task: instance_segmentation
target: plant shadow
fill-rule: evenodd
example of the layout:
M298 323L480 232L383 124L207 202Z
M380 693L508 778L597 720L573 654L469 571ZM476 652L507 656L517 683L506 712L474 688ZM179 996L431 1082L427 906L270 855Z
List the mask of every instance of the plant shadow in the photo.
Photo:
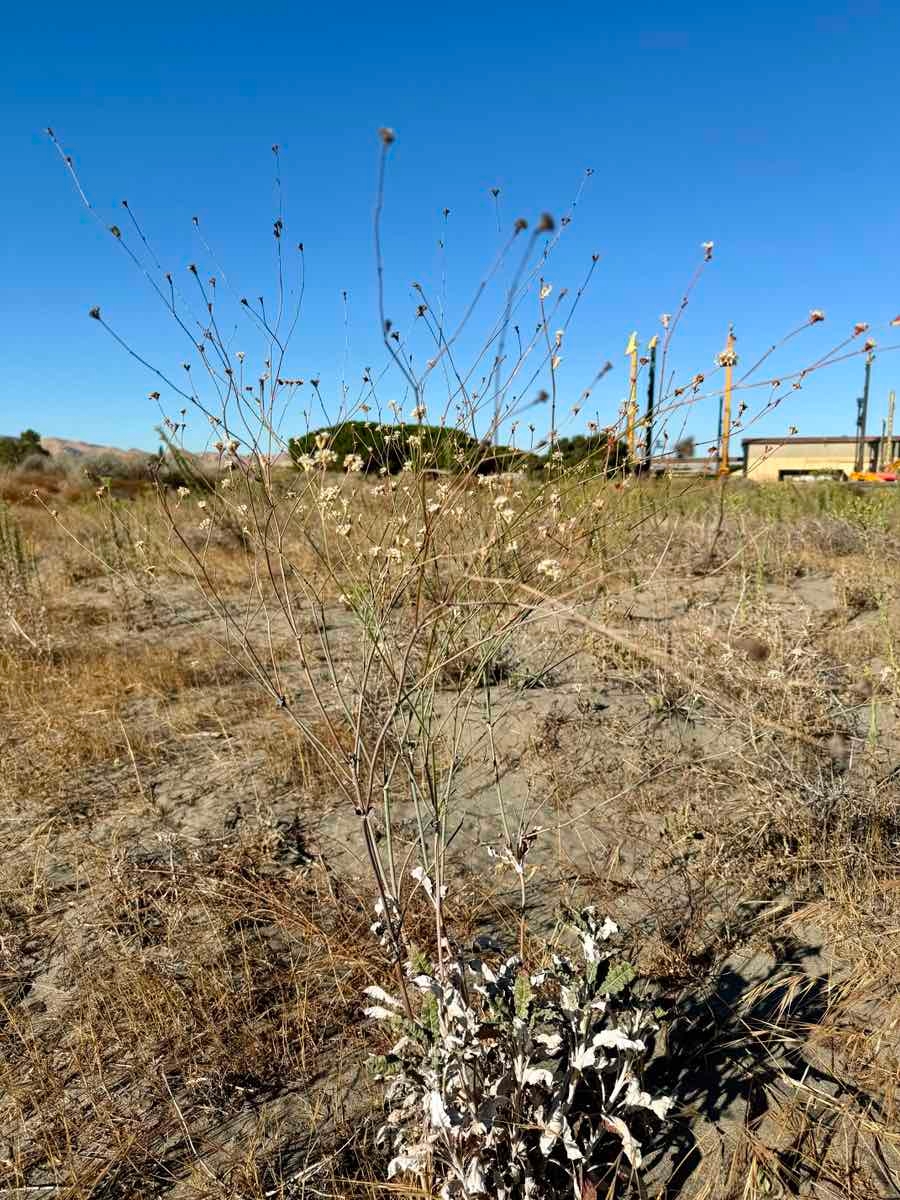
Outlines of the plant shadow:
M674 1095L678 1107L656 1146L645 1153L646 1176L667 1200L676 1200L696 1178L709 1151L701 1142L717 1141L724 1159L728 1139L736 1143L741 1134L758 1130L784 1084L797 1079L828 1099L844 1098L872 1113L874 1099L817 1066L803 1053L809 1030L823 1022L828 1010L828 977L814 970L820 948L793 939L780 945L780 958L761 969L757 958L742 968L727 964L704 994L689 996L680 1004L663 1052L659 1046L645 1076L652 1092ZM781 1173L792 1189L801 1187L811 1173L795 1147L774 1151Z

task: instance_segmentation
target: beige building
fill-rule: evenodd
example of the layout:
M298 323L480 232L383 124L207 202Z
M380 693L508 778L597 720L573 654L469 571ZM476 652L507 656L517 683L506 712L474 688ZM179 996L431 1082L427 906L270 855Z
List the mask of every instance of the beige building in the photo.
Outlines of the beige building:
M855 468L857 441L855 437L794 437L790 438L748 438L742 440L743 454L743 475L758 482L774 481L807 475L832 475L836 478L846 478ZM879 454L881 439L877 434L865 437L864 471L873 469ZM888 464L900 456L900 439L894 437L891 452L885 456Z

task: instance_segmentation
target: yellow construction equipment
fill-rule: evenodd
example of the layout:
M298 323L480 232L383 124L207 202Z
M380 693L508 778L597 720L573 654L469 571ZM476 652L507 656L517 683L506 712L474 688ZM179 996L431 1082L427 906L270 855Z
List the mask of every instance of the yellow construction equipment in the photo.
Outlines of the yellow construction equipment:
M900 479L900 458L878 470L870 471L853 471L848 475L849 481L869 483L897 483Z

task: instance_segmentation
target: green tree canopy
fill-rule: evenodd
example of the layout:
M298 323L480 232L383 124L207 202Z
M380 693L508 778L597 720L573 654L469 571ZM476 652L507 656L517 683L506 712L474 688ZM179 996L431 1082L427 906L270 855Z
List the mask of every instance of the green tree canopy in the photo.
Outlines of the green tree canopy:
M340 470L348 456L358 455L362 462L361 468L366 474L383 470L392 474L401 470L405 462L411 460L424 467L444 471L472 470L482 474L539 467L542 461L536 456L507 446L498 446L478 439L458 429L422 424L385 425L380 423L355 421L320 429L288 441L289 452L296 464L322 450L326 451L327 467Z
M13 468L17 466L29 455L38 454L49 458L49 452L41 445L40 434L31 429L26 429L18 437L0 436L0 467Z

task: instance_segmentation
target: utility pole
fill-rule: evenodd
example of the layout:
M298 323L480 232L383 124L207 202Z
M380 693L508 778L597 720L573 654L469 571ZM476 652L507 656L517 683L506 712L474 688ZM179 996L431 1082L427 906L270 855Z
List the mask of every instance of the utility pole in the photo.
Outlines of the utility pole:
M637 332L632 333L625 351L626 356L630 356L629 387L629 394L626 412L626 440L628 465L630 470L634 470L635 464L635 453L637 410L637 398L636 394L638 365Z
M731 424L731 409L733 378L733 369L738 360L735 350L735 337L733 328L730 324L725 348L718 357L718 363L725 369L725 379L720 412L719 463L718 473L726 476L729 472L729 455Z
M857 399L858 408L857 423L857 444L855 470L860 473L869 468L866 462L866 449L865 445L871 366L874 359L874 355L870 350L865 361L865 373L863 395Z
M655 387L656 365L656 355L658 340L658 336L654 335L648 344L649 354L647 400L645 424L645 444L644 463L645 469L648 473L652 465L652 460L654 429Z

